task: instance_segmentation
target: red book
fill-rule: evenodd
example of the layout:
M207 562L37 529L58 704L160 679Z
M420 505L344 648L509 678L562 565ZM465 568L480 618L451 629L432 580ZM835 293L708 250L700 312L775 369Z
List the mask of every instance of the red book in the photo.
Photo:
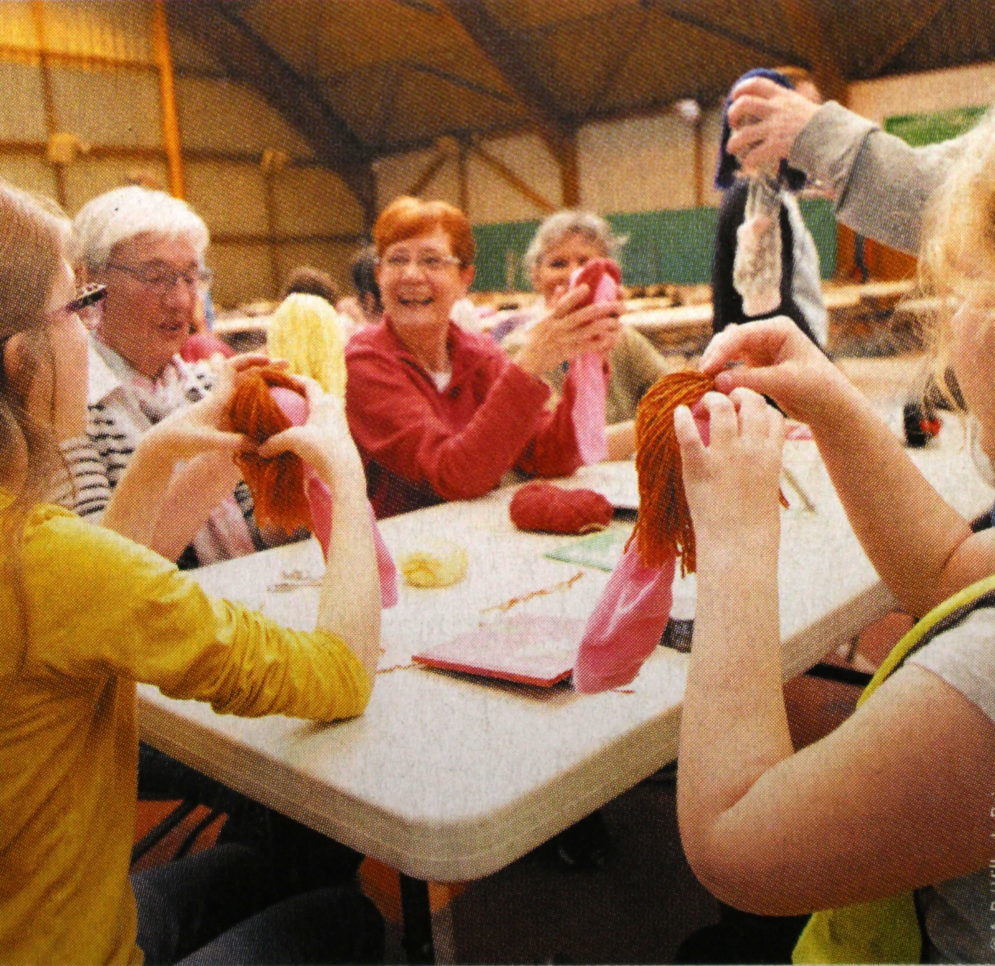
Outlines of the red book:
M505 618L460 635L445 643L413 655L414 662L431 667L541 686L552 686L570 676L585 625L584 620L539 616Z

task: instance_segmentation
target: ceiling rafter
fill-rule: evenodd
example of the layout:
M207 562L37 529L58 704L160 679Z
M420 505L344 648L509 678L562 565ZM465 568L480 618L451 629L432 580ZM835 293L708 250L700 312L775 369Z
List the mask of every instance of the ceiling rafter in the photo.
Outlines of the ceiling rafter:
M415 71L425 73L472 92L506 103L516 103L515 98L508 94L433 65L420 62L409 62L405 65Z
M573 137L573 132L564 118L560 116L545 86L533 76L527 65L531 62L526 52L516 38L502 27L479 0L441 0L454 23L470 40L479 53L501 76L558 159L562 158L565 143Z
M178 3L169 5L170 22L207 47L221 62L231 77L252 87L306 139L320 161L338 174L360 203L367 220L372 220L374 208L374 185L370 154L343 119L334 111L313 83L301 75L244 21L238 15L232 5L219 0L202 0L196 4Z
M847 93L847 83L842 68L834 53L835 47L829 43L824 23L815 5L809 0L780 0L780 6L788 27L789 36L808 64L822 97L846 103Z
M597 105L604 103L618 78L630 60L645 35L646 24L650 8L642 7L639 18L633 22L625 42L621 46L621 50L615 59L606 62L600 82L588 102L588 111L595 109Z
M731 28L710 22L688 11L677 9L665 4L661 4L656 7L672 20L695 28L709 35L718 37L744 48L762 55L767 59L782 64L792 63L797 56L790 50L757 41L756 39Z
M483 147L478 140L470 145L470 150L509 184L546 214L556 211L557 206L534 189L518 175L505 163Z
M948 4L948 0L932 0L931 4L926 2L905 20L904 29L896 29L893 43L889 44L883 52L869 65L868 72L870 76L878 75L904 50L909 46Z
M388 70L388 74L386 79L377 117L377 122L374 128L374 144L384 144L390 120L395 108L403 79L403 72L400 65L391 65Z

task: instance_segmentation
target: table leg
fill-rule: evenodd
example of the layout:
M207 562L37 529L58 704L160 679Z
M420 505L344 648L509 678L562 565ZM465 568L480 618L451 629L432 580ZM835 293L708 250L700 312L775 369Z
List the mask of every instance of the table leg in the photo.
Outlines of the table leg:
M401 891L403 943L409 964L431 964L435 962L435 954L432 931L432 920L427 881L413 878L401 873L400 878L400 893Z

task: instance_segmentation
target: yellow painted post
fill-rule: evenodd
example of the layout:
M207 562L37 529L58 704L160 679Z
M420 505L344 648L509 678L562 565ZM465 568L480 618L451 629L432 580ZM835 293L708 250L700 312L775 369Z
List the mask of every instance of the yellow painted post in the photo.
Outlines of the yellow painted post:
M162 128L168 168L170 192L176 197L185 198L185 187L182 156L182 149L176 105L173 68L164 0L154 0L154 6L152 30L155 56L159 74L162 109Z

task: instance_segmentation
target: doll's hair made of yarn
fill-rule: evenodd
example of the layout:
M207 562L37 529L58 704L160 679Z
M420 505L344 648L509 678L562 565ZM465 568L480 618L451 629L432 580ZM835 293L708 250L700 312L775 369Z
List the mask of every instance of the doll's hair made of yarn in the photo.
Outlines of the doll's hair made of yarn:
M636 440L636 466L640 499L638 519L625 547L635 541L643 566L659 568L672 556L680 558L681 576L696 572L695 534L683 483L682 462L673 422L674 411L680 404L693 408L714 385L713 377L695 370L682 370L660 378L643 397L638 407L635 424ZM784 494L779 493L781 506L788 507Z
M636 440L636 466L640 499L638 518L627 545L635 541L643 566L660 568L674 554L680 558L682 576L695 571L695 541L692 520L683 485L681 456L673 424L674 410L681 404L692 408L714 385L713 377L694 370L683 370L660 377L638 404L635 424Z
M311 529L311 514L305 488L305 470L303 461L293 453L283 453L273 458L263 458L254 453L243 453L236 456L236 461L254 498L256 520L260 527L275 526L290 535L302 527ZM271 387L280 387L303 394L299 383L282 369L272 366L250 368L238 374L228 413L232 430L246 435L259 444L293 425L270 392Z

